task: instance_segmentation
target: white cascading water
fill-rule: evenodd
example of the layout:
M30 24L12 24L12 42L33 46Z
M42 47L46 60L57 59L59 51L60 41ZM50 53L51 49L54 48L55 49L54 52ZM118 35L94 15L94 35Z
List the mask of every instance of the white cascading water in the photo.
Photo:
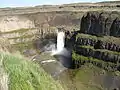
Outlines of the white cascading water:
M60 54L64 49L65 41L65 33L62 31L58 31L57 34L57 49L52 51L52 55Z
M57 51L59 52L63 50L64 49L65 41L65 33L62 31L59 32L58 30L57 39Z

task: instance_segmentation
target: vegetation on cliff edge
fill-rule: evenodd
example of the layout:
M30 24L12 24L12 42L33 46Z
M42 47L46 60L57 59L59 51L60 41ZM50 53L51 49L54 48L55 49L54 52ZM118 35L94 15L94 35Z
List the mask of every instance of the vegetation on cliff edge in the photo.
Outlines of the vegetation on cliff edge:
M9 82L8 84L9 90L64 90L60 84L56 81L53 80L52 77L47 74L38 64L31 61L26 60L21 56L17 54L13 55L9 54L10 53L5 53L1 52L0 55L0 59L3 59L3 65L5 70L9 76Z

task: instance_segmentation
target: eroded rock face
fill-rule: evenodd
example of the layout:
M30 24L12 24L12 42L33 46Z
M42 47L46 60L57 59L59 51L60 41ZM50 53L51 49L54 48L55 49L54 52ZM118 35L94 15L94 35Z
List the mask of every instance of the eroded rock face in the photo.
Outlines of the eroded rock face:
M113 22L110 29L110 35L113 36L120 36L120 21L117 17Z
M76 42L76 45L85 45L86 46L87 45L92 46L96 49L105 49L113 51L120 52L120 45L116 44L115 44L111 42L107 43L109 42L104 42L100 40L96 41L98 40L95 40L87 38L78 38Z
M76 49L76 52L81 55L88 57L91 57L96 58L100 60L102 60L106 62L109 62L116 63L120 61L120 55L118 54L108 52L97 50L92 49L88 48L84 48L80 47Z
M3 32L9 32L13 30L17 30L23 28L35 28L35 26L33 22L27 18L22 16L17 16L19 15L15 16L1 16L0 19L0 31Z
M57 28L51 28L50 29L49 24L42 24L42 28L41 26L36 26L36 23L28 17L24 15L8 15L6 16L0 16L0 37L3 38L7 38L9 40L10 44L14 44L21 43L30 42L38 36L38 38L42 38L47 36L45 35L48 35L52 33L56 33L55 29Z
M83 33L85 33L95 35L99 35L99 36L103 35L107 35L119 37L120 35L120 21L119 17L120 17L118 13L117 12L107 13L103 12L105 13L92 12L88 12L86 16L84 15L81 20L81 28L80 32Z

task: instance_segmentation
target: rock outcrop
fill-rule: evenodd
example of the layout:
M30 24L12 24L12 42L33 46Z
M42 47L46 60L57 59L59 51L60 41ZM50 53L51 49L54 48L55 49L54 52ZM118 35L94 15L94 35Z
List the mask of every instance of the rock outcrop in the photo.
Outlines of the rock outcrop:
M38 26L36 26L36 24L33 19L32 21L30 18L23 15L10 15L8 16L0 16L0 37L3 38L7 38L10 42L10 44L15 44L29 42L33 40L34 38L35 40L35 37L39 36L39 38L45 37L47 34L56 33L56 28L50 28L49 25L45 24L42 25L42 27Z
M112 43L113 42L105 42L100 40L96 40L87 38L78 38L76 42L76 45L80 45L84 46L82 45L88 46L92 46L96 49L106 49L112 51L120 52L120 45Z
M76 52L77 53L84 56L89 57L98 58L96 59L102 60L106 62L119 63L120 61L120 54L115 53L117 54L106 51L102 50L101 51L96 49L95 51L95 49L87 48L79 47L75 47L78 49L75 50Z
M118 12L100 12L102 13L96 12L88 12L86 16L84 15L81 20L81 28L80 32L83 33L94 35L102 36L105 35L113 36L118 37L120 36L120 16Z

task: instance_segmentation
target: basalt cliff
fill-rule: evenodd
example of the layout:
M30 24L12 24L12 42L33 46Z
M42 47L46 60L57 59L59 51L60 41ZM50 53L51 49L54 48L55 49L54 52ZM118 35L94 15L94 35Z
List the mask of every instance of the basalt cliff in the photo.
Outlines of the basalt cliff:
M119 37L120 35L120 13L115 11L113 12L88 12L87 15L82 17L81 22L81 33L85 33L95 35L104 36L102 35L112 36Z

